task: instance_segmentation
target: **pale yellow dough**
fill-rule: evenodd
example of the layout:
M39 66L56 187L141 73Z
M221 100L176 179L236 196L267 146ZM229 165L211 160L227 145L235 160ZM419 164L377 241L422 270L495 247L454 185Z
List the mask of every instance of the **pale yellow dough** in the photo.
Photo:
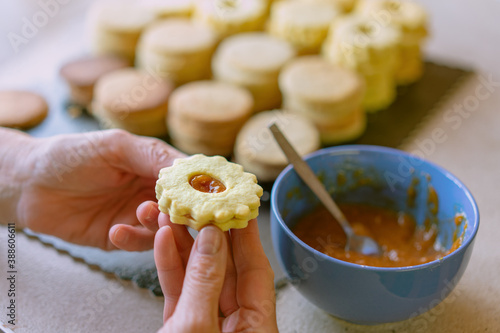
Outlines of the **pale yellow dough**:
M263 190L257 183L255 175L244 172L242 166L228 161L223 157L219 156L208 157L200 153L187 158L175 160L172 166L163 168L160 172L156 187L156 193L160 211L170 216L170 220L174 223L187 225L198 231L207 224L213 224L225 231L235 228L244 228L248 225L248 221L258 216L258 210ZM226 190L219 193L207 193L196 190L188 182L193 176L201 174L207 175L219 180L224 184Z

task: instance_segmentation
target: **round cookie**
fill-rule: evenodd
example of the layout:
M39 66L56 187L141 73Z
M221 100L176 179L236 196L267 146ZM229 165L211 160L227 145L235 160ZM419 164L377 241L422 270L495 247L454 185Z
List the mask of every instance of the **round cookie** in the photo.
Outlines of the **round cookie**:
M355 72L330 63L319 56L308 56L295 59L284 68L280 76L280 86L284 96L284 108L294 113L305 117L315 124L319 131L324 144L332 144L353 139L353 131L345 131L346 128L354 127L353 123L358 123L363 121L358 113L364 113L362 109L362 102L364 97L365 85L362 77ZM346 133L346 138L342 140L342 133ZM330 140L334 135L338 140ZM357 130L358 137L363 133ZM359 130L365 126L357 126Z
M157 19L164 20L162 19L179 18L187 18L191 17L194 7L194 0L144 0L144 6L151 10L155 14Z
M45 99L41 96L35 93L27 91L0 91L0 126L23 129L28 129L37 125L45 119L48 113L48 105Z
M196 80L206 79L211 76L210 65L211 57L217 42L217 38L214 32L210 29L202 25L194 23L186 19L168 19L155 24L145 31L138 46L138 53L137 66L152 72L161 77L167 78L171 80L177 85Z
M394 79L394 74L398 64L398 46L401 36L397 28L387 25L380 25L376 20L358 15L351 15L336 21L331 25L329 36L323 45L323 53L328 60L340 66L348 68L357 72L364 76L366 84L367 95L378 88L372 85L377 81L370 80L371 77L383 77L390 82L384 85L391 88L380 90L383 94L375 95L371 98L365 98L363 103L368 111L377 111L390 105L395 97L396 83Z
M423 69L423 64L421 46L424 40L428 35L428 16L424 7L418 3L411 1L377 0L361 2L357 10L362 15L379 20L398 28L401 32L402 36L399 46L400 57L398 66L395 73L398 84L408 84L416 81L421 77Z
M98 55L109 54L121 57L133 63L135 58L136 48L141 32L150 24L154 21L155 17L154 13L137 2L111 2L107 1L94 3L90 10L88 25L91 36L91 49L93 54Z
M248 225L248 221L258 216L258 209L263 191L254 175L243 171L240 165L229 162L221 156L208 157L200 154L181 159L176 159L171 167L163 168L160 172L156 187L156 194L160 211L168 215L173 223L188 225L194 229L198 230L211 223L224 231L234 228L244 228Z
M327 36L330 25L340 14L331 4L319 1L295 0L293 1L281 1L273 3L271 10L268 29L271 35L287 41L294 46L299 54L314 54L319 52L322 44Z
M129 64L127 60L113 56L105 56L97 56L81 58L67 63L60 69L60 74L67 83L70 89L70 98L72 102L85 107L89 106L92 100L94 85L100 77L115 70L129 66Z
M266 2L263 0L198 0L195 4L193 19L212 28L216 32L220 39L224 38L231 35L244 32L263 30L266 17Z
M169 105L168 123L172 140L179 148L187 153L203 153L209 155L216 154L226 156L230 155L238 132L245 121L250 117L253 107L253 99L248 91L240 87L228 83L216 81L198 81L189 83L178 88L172 94Z
M264 33L253 32L240 34L228 38L221 43L213 57L212 65L213 72L216 79L232 83L243 87L247 89L251 92L254 99L254 111L259 111L268 110L277 107L281 104L281 95L278 84L278 78L281 68L295 56L295 52L289 43L270 36Z
M235 158L236 162L242 164L245 169L250 172L255 173L259 181L271 181L275 179L281 171L288 163L287 159L274 139L272 134L268 127L273 122L277 124L301 156L305 155L314 151L320 147L320 140L318 131L312 123L306 118L293 114L279 110L274 110L258 113L248 120L238 134L235 146Z
M129 131L135 134L161 137L167 134L166 118L168 107L168 100L173 88L173 84L168 81L139 70L132 68L126 68L111 72L101 77L96 84L92 106L94 114L100 121L103 127L116 128L121 128Z

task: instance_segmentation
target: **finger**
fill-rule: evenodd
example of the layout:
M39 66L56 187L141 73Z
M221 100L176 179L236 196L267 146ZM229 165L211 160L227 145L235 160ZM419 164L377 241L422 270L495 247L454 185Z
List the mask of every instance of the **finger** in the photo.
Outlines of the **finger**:
M156 179L161 168L172 165L174 159L187 156L159 139L137 136L121 130L108 130L103 132L102 140L103 144L101 149L104 149L106 154L101 154L113 165L136 175L143 177Z
M159 221L159 227L166 226L166 225L170 226L174 234L174 237L176 241L178 251L186 268L188 262L191 251L194 241L186 226L172 223L168 215L161 212L158 219Z
M218 317L219 309L219 301L225 274L227 259L227 244L223 232L218 228L214 226L207 226L201 230L195 241L186 270L182 293L178 302L175 315L182 316L184 322L194 323L195 327L218 327L219 323Z
M159 229L158 219L160 212L158 208L158 204L152 201L147 201L140 204L137 209L136 214L139 221L143 226L152 231L155 232Z
M184 277L184 268L176 246L173 231L169 226L163 226L156 234L154 244L154 253L155 263L157 268L159 281L165 298L164 311L164 322L171 317L175 310L179 298L181 294Z
M154 240L155 233L147 229L142 226L133 226L125 224L117 224L112 227L109 231L109 239L113 245L120 249L128 251L144 251L149 250L153 248Z
M226 268L226 272L220 298L220 307L221 311L225 317L227 317L238 309L239 307L237 300L236 287L237 289L237 278L235 265L233 259L232 250L229 246ZM227 243L231 245L231 238L228 231L225 234Z
M238 300L240 307L246 307L255 309L264 304L274 303L274 274L263 248L260 240L257 221L255 219L250 221L247 228L231 230L232 245L234 261L238 279ZM262 308L256 310L262 311Z

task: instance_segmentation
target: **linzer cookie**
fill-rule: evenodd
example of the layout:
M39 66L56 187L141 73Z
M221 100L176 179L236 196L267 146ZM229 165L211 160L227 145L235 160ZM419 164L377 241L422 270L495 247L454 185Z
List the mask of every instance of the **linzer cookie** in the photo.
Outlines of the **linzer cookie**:
M156 18L160 20L174 18L187 18L191 17L194 7L194 0L146 0L142 2L146 8L150 9L156 16Z
M333 63L360 73L366 79L366 97L362 104L366 111L373 112L386 108L395 100L396 92L395 71L398 65L398 47L401 35L398 29L388 25L381 25L374 19L357 15L352 15L339 19L331 25L329 35L323 46L323 52L326 58Z
M398 84L408 84L416 81L421 77L423 69L423 64L421 48L424 41L428 34L428 17L424 8L418 3L411 1L377 0L361 2L358 11L361 15L371 18L377 18L399 29L402 35L399 45L399 63L395 73Z
M257 183L255 175L243 171L243 166L229 162L221 156L208 157L201 154L197 154L184 159L176 159L171 167L163 168L160 172L156 187L156 193L160 211L169 215L170 220L174 223L187 225L194 229L199 230L206 225L212 224L224 231L234 228L244 228L248 225L248 221L258 216L258 210L263 190Z
M263 30L266 18L266 11L267 9L265 0L197 0L195 3L195 8L193 16L193 20L199 22L208 26L215 31L220 39L224 38L231 35L244 32Z
M319 1L295 0L293 1L280 1L273 3L271 9L268 29L270 34L286 41L293 45L299 54L315 54L319 52L322 44L327 36L330 24L341 14L331 4Z

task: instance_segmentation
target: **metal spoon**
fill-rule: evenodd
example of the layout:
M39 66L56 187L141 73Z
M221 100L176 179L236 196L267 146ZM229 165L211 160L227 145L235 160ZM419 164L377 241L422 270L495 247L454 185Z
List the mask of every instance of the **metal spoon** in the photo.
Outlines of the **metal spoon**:
M294 167L296 171L301 178L313 192L327 209L339 223L345 232L347 239L345 250L357 252L366 255L380 255L381 251L380 247L372 238L355 234L352 228L344 215L325 188L308 165L298 154L275 123L268 126L274 137L289 161Z

